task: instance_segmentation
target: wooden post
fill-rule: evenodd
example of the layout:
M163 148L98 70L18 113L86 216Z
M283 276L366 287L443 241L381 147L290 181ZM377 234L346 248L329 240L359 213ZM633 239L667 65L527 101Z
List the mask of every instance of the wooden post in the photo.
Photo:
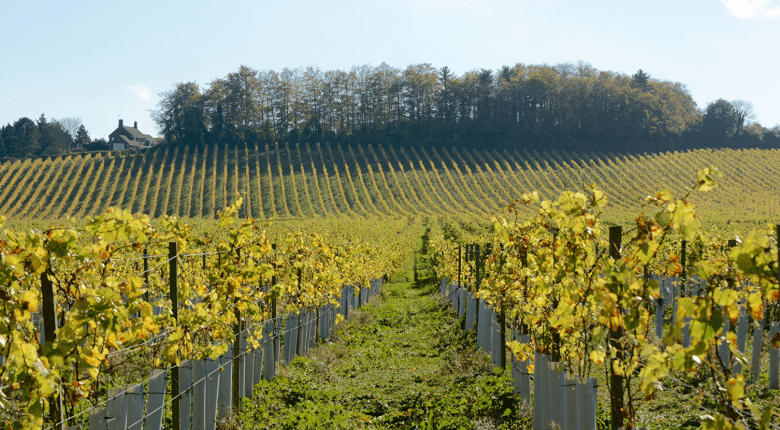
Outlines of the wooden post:
M459 243L458 248L458 288L459 288L461 284L462 260L462 247Z
M737 246L737 242L736 239L730 239L729 241L728 239L726 251L727 253L731 250L730 249ZM735 281L732 275L728 277L727 282L728 288L733 289ZM733 325L729 325L729 331L734 332L736 333L737 329L737 325Z
M687 279L687 263L686 258L687 240L681 240L681 261L682 269L680 291L681 296L685 296L687 293L687 286L688 288Z
M144 301L147 302L149 301L149 295L148 291L149 285L149 276L148 257L149 259L148 252L148 245L145 245L143 251L144 255L143 258L143 268L145 287L147 290L144 295Z
M777 276L779 289L780 287L780 224L777 224L776 227L777 247L778 253L778 271ZM774 317L769 320L777 323L780 322L780 290L775 304L775 308ZM779 387L773 387L773 389L777 389ZM777 385L777 383L774 384Z
M780 348L772 348L770 344L769 384L771 389L775 390L780 389ZM774 316L770 320L770 338L780 333L780 295L775 305ZM776 225L776 229L778 256L778 280L780 283L780 224Z
M321 314L320 309L321 311L322 306L319 306L315 308L315 324L313 329L314 345L316 345L317 344L319 340L321 335L323 334L320 329L321 319Z
M526 268L528 264L527 257L527 249L523 245L520 250L520 255L519 255L522 267ZM525 335L529 333L528 325L522 319L520 322L519 332L521 335ZM524 276L522 281L524 288L524 290L527 285L527 276Z
M275 338L278 331L279 331L277 319L277 300L278 299L274 298L271 304L272 308L271 309L273 321L273 335ZM276 363L278 362L279 350L278 346L281 340L277 337L275 341L273 341L273 354L274 368ZM272 288L277 282L275 273L272 277ZM274 257L276 254L277 245L272 243L272 249L274 252ZM274 263L274 269L276 269L276 265Z
M178 319L178 302L177 267L177 242L169 242L169 273L170 299L172 303L172 311L174 319Z
M305 326L308 316L306 307L303 307L299 313L296 339L297 341L295 345L292 345L293 350L291 357L304 355L304 350L307 339L304 339L305 335ZM301 291L302 277L302 270L299 266L297 270L297 283L298 291ZM350 296L350 300L354 300L354 296Z
M723 341L718 346L718 355L723 364L723 368L724 376L728 379L731 374L731 356L727 342ZM724 327L722 333L724 337L730 332L735 332L736 327L731 325L728 319L724 317ZM736 246L736 240L728 240L726 247L723 251L728 252L729 248ZM734 280L730 275L726 280L729 289L733 288L734 284Z
M458 256L457 271L458 269L457 278L457 285L455 289L455 295L453 299L451 292L450 295L451 303L456 313L459 313L460 303L460 293L462 282L462 255L463 257L462 249L462 245L458 243Z
M169 243L169 294L171 302L173 316L174 320L178 320L178 297L177 274L177 243L174 241ZM179 375L179 370L178 365L171 368L171 385L172 407L172 429L180 429L180 398Z
M55 331L57 328L58 323L56 315L56 298L52 282L49 278L47 271L46 271L41 274L42 305L44 338L47 344L55 340Z
M416 254L414 254L413 259L413 281L415 285L416 287L418 283L417 261L417 257Z
M240 387L241 369L240 365L241 359L241 341L242 322L240 310L236 307L234 313L236 321L233 328L234 338L232 368L232 403L236 413L238 413L240 409L241 397ZM236 249L237 256L240 260L240 250Z
M475 264L475 284L474 289L475 293L478 291L480 283L480 252L479 245L475 244L473 249L473 253ZM475 320L476 330L479 334L480 301L475 294Z
M475 291L478 291L480 284L480 245L476 243L475 248Z
M617 430L624 425L623 409L624 397L624 377L615 373L615 368L614 363L623 361L624 356L620 342L623 335L623 326L609 329L609 340L610 348L616 349L616 354L615 358L610 360L610 389L611 411L611 430ZM616 260L620 258L620 252L622 244L622 226L609 227L609 254L612 259Z
M441 252L441 255L442 265L446 264L445 263L445 251L444 248Z
M506 339L506 330L505 313L502 305L502 307L498 316L498 321L500 329L500 339L501 339L499 347L500 349L496 353L500 354L499 359L500 368L505 369L506 367L506 345L505 347Z
M776 233L778 253L778 274L777 272L779 287L780 289L780 224L776 224ZM776 302L776 309L773 321L780 322L780 295L779 293Z
M42 305L43 329L46 343L53 343L56 338L56 330L58 326L56 311L56 297L53 284L49 278L49 268L41 274ZM58 390L58 394L49 401L50 417L54 430L59 430L63 429L64 413L61 394Z
M557 329L550 327L551 346L549 350L549 354L551 362L562 362L561 351L561 347L562 343L560 334ZM549 230L552 237L551 246L553 265L557 263L557 258L555 252L557 240L558 228L553 226ZM552 308L554 309L558 307L559 303L559 297L556 295L552 295L551 300Z
M524 245L520 250L520 258L522 266L523 267L527 267L528 264L527 259L527 251Z
M619 259L621 255L620 253L622 245L622 226L614 226L609 228L609 254L611 258L615 259Z

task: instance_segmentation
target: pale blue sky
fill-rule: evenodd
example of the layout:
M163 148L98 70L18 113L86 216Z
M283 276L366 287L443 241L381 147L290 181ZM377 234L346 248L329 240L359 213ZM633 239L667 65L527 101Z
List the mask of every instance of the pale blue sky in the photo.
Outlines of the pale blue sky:
M0 0L0 125L12 122L24 115L34 119L44 112L49 118L80 117L93 137L105 136L115 128L120 113L126 124L137 121L142 132L158 135L148 111L156 105L158 93L169 90L175 82L195 81L203 85L244 65L260 70L317 66L324 70L349 68L355 65L387 63L398 68L427 61L436 67L448 66L458 74L477 68L496 69L504 65L585 61L600 69L632 74L641 68L655 78L685 83L701 108L717 98L748 100L754 104L758 120L769 128L780 121L780 0L659 0L648 2L631 1L523 0L222 1L200 0L176 1L70 1Z

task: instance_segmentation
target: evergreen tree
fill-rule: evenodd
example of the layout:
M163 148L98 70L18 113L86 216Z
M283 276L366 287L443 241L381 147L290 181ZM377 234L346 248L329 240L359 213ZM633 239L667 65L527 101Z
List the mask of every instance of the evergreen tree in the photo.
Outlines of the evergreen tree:
M10 123L0 128L0 157L6 156L6 149L5 144L7 140L10 144L10 137L14 131Z
M61 124L55 120L50 121L46 119L45 115L41 114L36 124L40 137L39 148L33 153L27 155L30 156L44 154L53 155L66 152L71 145L72 141L71 137Z
M75 136L74 143L76 147L82 147L89 143L90 143L90 138L88 133L83 124L81 124L78 129Z
M3 151L0 155L5 156L11 156L11 152L13 147L14 137L15 130L13 124L9 123L2 127L2 134L4 142L4 146Z
M642 69L638 69L640 70L632 76L632 87L645 91L649 90L650 86L650 74L645 73Z
M450 122L454 119L452 114L453 106L451 82L453 78L453 74L449 67L445 66L439 69L439 83L441 87L441 91L439 95L439 110L438 114L444 123Z
M47 129L49 128L49 122L46 118L46 115L42 114L41 115L36 122L38 129L38 133L40 133L40 140L41 148L43 149L47 148L50 144L49 139L49 134Z
M223 107L221 103L217 103L216 111L213 114L211 120L212 125L211 132L211 138L213 142L222 143L226 140L225 119Z
M7 155L18 158L25 158L30 157L38 153L41 147L40 142L41 135L35 122L26 117L22 117L13 124L13 134L11 138L11 144L7 151Z
M56 121L52 121L46 126L45 130L41 133L43 142L43 136L45 136L45 147L42 142L41 154L54 155L67 152L72 145L73 141L69 133L64 129L60 123Z
M42 113L37 121L37 126L40 137L40 148L36 152L36 154L44 151L48 149L52 145L53 141L49 128L50 125L49 122L43 113Z

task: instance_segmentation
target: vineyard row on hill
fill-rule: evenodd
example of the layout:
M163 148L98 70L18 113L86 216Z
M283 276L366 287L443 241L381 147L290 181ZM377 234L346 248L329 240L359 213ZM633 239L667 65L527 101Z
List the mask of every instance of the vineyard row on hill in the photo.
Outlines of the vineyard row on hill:
M552 198L565 189L585 189L593 182L611 199L607 211L617 217L635 213L644 197L662 186L679 193L686 185L682 178L703 167L717 166L723 174L719 193L694 198L701 213L733 220L775 220L780 212L776 201L780 190L780 150L706 150L638 155L621 155L549 151L483 150L464 148L402 148L376 145L361 147L324 144L274 145L259 146L242 144L237 146L162 147L131 152L114 152L9 161L0 164L0 213L15 219L53 219L94 215L116 206L157 218L166 216L215 218L217 210L242 196L246 202L239 215L262 219L278 217L315 217L319 216L464 213L481 217L495 212L527 191L537 190L542 197Z

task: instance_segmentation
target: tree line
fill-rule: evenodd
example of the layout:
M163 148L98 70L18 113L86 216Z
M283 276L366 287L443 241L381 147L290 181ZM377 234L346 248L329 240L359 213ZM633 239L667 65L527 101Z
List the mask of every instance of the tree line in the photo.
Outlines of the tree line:
M481 69L457 75L447 67L435 68L427 63L411 65L402 70L387 65L354 67L349 71L314 68L258 71L246 66L202 86L194 82L178 83L164 93L152 115L166 141L175 144L233 143L262 141L376 143L400 145L448 144L481 147L508 146L531 149L542 147L600 151L637 152L689 149L703 147L780 147L780 126L768 129L755 122L750 102L717 100L700 110L684 84L654 79L642 69L632 75L599 70L584 62L574 64L505 66L496 71Z
M714 147L780 148L780 124L768 129L757 122L750 102L719 99L699 109L684 84L654 79L642 69L632 75L599 70L584 62L574 64L505 66L496 71L479 68L457 76L448 67L436 68L427 63L411 65L402 70L388 65L352 67L349 71L309 68L258 71L246 66L202 86L194 82L177 83L162 95L151 115L167 143L176 145L229 144L244 142L342 142L350 144L375 143L397 145L449 145L479 147L513 147L519 149L553 148L586 151L646 152ZM42 114L37 121L24 117L0 129L0 157L22 158L75 151L108 149L104 138L93 141L79 118L48 119Z
M12 124L8 124L0 128L0 157L24 158L47 155L51 156L74 151L95 150L105 149L105 141L93 142L80 118L47 119L44 113L36 121L24 116Z

